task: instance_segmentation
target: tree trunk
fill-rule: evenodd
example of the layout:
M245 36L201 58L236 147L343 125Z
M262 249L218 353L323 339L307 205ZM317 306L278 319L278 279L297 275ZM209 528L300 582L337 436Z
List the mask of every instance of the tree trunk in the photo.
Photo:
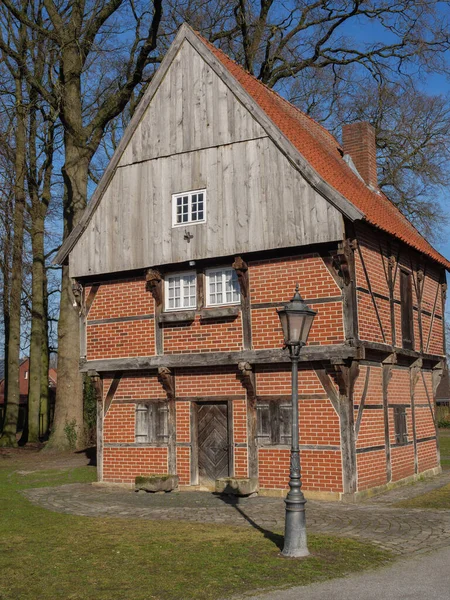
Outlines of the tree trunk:
M49 418L50 414L49 395L49 378L48 374L49 370L49 358L48 335L48 309L47 286L47 279L45 270L44 268L43 289L44 311L44 316L42 332L42 344L41 351L42 355L41 360L41 382L40 405L40 439L46 439L49 431Z
M32 315L30 349L30 363L28 409L28 443L39 443L39 429L41 394L42 358L42 345L44 318L44 300L43 296L44 274L44 219L42 218L39 198L36 198L38 206L33 207L33 211L32 235L32 252L33 256L32 275Z
M15 78L16 102L16 114L17 122L16 126L15 171L15 200L13 226L14 230L10 300L10 315L8 345L8 361L7 366L8 392L3 431L0 440L0 447L17 447L16 435L19 412L20 393L19 380L21 317L22 271L25 198L25 167L26 163L25 148L25 133L26 129L25 116L22 93L22 78L20 72Z
M4 332L4 362L5 366L4 377L4 408L5 408L8 395L8 374L7 370L8 360L8 351L10 312L9 302L10 298L10 280L11 276L10 267L10 246L11 240L10 229L7 229L6 238L4 245L3 266L2 274L3 280L3 299L2 303ZM3 429L3 425L5 414L3 414L0 423L0 434Z
M25 439L20 442L39 443L41 378L42 366L41 362L42 356L42 338L44 319L44 309L43 286L45 262L44 251L44 226L46 210L46 205L41 201L37 176L37 156L36 152L37 136L37 122L38 96L36 91L32 88L29 93L30 103L28 146L29 159L28 172L28 188L31 201L31 208L30 212L31 220L32 268L32 295L29 385L27 422L28 426Z
M80 346L79 319L79 308L72 291L72 281L69 275L69 269L67 265L62 267L62 283L58 329L58 379L53 427L47 448L52 449L82 448L84 444L83 399L83 383L79 368ZM66 191L65 195L64 214L65 238L79 221L83 211L86 206L88 171L91 153L84 148L75 146L72 135L65 133L65 156L66 160L63 170Z

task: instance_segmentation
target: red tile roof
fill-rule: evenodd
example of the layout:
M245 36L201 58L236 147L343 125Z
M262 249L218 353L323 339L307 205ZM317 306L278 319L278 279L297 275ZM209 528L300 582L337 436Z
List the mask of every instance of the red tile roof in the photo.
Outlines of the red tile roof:
M247 72L224 53L197 34L199 38L214 54L289 140L323 179L365 214L365 219L373 225L400 239L420 252L432 258L450 270L450 262L432 247L429 243L383 193L370 190L351 169L342 158L342 150L338 142L327 130Z

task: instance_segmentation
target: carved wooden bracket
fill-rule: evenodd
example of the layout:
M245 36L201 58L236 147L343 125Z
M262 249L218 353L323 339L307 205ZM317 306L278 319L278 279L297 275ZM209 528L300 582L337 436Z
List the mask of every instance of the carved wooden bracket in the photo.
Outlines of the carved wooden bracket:
M256 395L256 389L255 374L251 364L247 362L238 362L238 368L240 372L240 376L242 384L247 391L249 397L253 399Z
M392 352L383 359L382 362L383 365L393 365L397 364L398 360L397 354L396 352Z
M335 361L331 361L331 363L339 390L340 395L347 397L351 392L355 381L359 374L359 363L356 361L351 361L337 360Z
M148 291L150 291L155 301L157 306L161 306L163 299L163 286L162 277L159 271L152 269L148 269L146 273L146 286Z
M350 253L352 253L356 250L357 246L357 241L354 239L346 239L340 247L337 252L337 253L333 258L333 263L341 275L344 281L344 285L350 285L352 278L350 268Z
M397 261L396 256L391 254L388 259L388 266L390 270L393 270L395 268Z
M235 270L237 275L240 286L241 292L243 297L246 298L248 297L249 289L248 266L246 262L239 256L237 256L232 266Z
M72 284L72 291L76 305L77 307L82 308L83 294L83 288L82 284L75 280L74 280Z
M87 373L90 378L95 392L97 402L98 401L102 401L103 399L103 389L102 380L98 372L94 371L88 371L88 373Z
M175 399L175 379L173 374L169 368L165 367L158 367L158 379L163 388L166 393L169 400Z

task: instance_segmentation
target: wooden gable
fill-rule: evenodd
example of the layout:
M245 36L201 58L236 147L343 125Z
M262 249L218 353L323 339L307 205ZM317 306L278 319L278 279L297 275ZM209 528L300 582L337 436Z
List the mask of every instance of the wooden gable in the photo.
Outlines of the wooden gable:
M185 27L179 35L143 100L146 105L132 121L77 231L69 239L70 273L73 278L269 249L292 247L343 239L343 221L340 207L328 201L307 179L273 134L273 125L262 120L256 104L254 110L237 82L230 76L229 80L215 67L213 54ZM206 223L172 228L172 194L197 189L206 189Z

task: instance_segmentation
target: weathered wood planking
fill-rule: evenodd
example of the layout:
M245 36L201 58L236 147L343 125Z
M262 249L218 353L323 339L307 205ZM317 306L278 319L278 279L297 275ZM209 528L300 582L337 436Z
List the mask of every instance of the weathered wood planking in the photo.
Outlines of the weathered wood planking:
M270 139L266 137L151 160L118 168L86 230L82 235L71 255L70 265L72 277L143 268L151 266L281 247L299 246L343 239L343 222L341 213L309 186L300 174L278 150ZM203 188L207 189L207 223L172 228L171 195L179 191ZM188 243L184 238L186 230L194 237Z
M131 142L125 150L119 163L119 167L155 158L261 137L266 135L263 129L189 43L184 43L180 49L133 135Z

